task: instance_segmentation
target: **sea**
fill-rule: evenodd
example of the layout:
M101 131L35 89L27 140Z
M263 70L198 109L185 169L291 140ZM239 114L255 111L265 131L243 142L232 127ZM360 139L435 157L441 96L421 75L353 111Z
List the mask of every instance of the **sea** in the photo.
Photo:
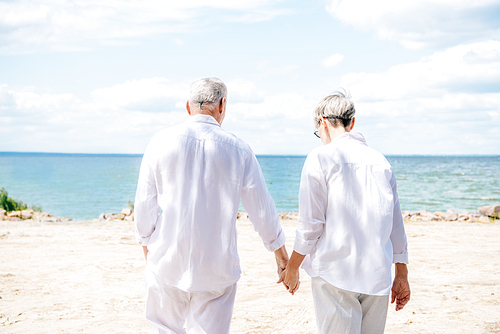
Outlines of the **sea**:
M22 201L27 204L41 206L43 210L56 216L82 220L96 219L101 213L118 213L134 200L142 155L102 154L68 154L0 152L0 188L4 188L13 199ZM477 212L479 206L500 204L500 156L387 156L397 178L399 196L402 210L411 211L427 210L432 212L449 210ZM279 212L297 212L301 170L306 156L257 156L269 191L273 198Z

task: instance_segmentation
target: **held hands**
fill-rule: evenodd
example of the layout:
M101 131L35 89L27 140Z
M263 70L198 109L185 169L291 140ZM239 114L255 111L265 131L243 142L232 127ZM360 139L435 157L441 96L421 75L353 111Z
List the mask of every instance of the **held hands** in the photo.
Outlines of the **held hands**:
M279 275L279 279L277 283L282 283L289 292L293 295L298 290L300 285L299 274L299 269L302 262L305 256L298 253L294 251L287 264L285 269L278 273Z
M292 270L287 268L281 272L278 283L283 283L283 284L288 291L293 295L298 290L300 285L299 274L299 270Z

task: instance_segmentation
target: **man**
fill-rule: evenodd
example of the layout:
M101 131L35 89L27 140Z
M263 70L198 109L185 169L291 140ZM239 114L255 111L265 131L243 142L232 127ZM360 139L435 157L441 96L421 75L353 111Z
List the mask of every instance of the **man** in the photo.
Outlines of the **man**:
M225 116L227 90L225 84L217 78L207 78L194 81L186 106L189 117L184 123L162 130L153 137L146 150L142 161L135 202L136 236L143 248L146 259L146 284L147 290L146 317L155 333L185 333L184 326L186 320L188 333L229 333L230 324L236 291L236 285L241 273L237 251L236 218L240 201L249 214L249 218L262 239L266 248L275 253L279 273L285 268L288 258L284 245L285 238L273 200L266 188L264 179L256 157L246 143L221 128Z
M285 285L293 295L299 287L299 267L303 262L303 267L312 278L312 291L319 333L384 333L389 295L391 289L391 263L395 262L395 278L392 287L392 302L396 301L396 310L401 310L409 300L410 292L407 276L408 253L406 237L396 187L396 179L389 164L382 154L368 147L364 138L360 133L351 133L355 123L355 108L346 91L336 92L322 100L314 111L315 133L325 145L315 149L308 156L303 167L299 195L299 220L293 252L286 268L281 277Z

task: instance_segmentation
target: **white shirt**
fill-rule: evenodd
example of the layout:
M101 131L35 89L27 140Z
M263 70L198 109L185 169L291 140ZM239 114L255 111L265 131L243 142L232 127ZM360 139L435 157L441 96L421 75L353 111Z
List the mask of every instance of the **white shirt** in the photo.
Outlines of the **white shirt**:
M363 136L359 133L345 133L334 139L331 143L315 149L308 156L303 167L299 195L299 221L294 248L296 252L306 256L303 267L311 277L320 277L336 287L344 290L371 295L388 295L391 287L391 266L393 262L408 263L407 241L396 186L396 180L390 165L383 155L368 147Z
M148 265L155 275L167 284L188 292L201 292L221 289L233 284L239 279L241 272L237 250L236 220L240 199L252 223L269 251L274 251L284 245L285 238L273 200L265 186L265 182L258 161L248 145L232 134L222 129L211 115L189 116L184 123L158 132L149 143L142 160L135 202L135 214L136 234L138 243L148 248Z

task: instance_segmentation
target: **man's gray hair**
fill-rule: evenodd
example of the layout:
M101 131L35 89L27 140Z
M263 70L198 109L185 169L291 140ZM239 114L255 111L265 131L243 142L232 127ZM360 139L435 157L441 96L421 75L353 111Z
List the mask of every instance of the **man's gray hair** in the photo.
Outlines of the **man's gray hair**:
M202 109L203 104L210 104L219 103L223 98L227 98L227 90L226 86L223 81L214 77L209 78L204 78L194 81L191 85L189 100L190 105L198 104L200 109Z
M354 102L352 102L350 93L344 89L340 90L336 91L322 99L316 108L313 113L314 125L318 126L322 118L327 118L333 126L337 127L338 126L349 127L355 114Z

